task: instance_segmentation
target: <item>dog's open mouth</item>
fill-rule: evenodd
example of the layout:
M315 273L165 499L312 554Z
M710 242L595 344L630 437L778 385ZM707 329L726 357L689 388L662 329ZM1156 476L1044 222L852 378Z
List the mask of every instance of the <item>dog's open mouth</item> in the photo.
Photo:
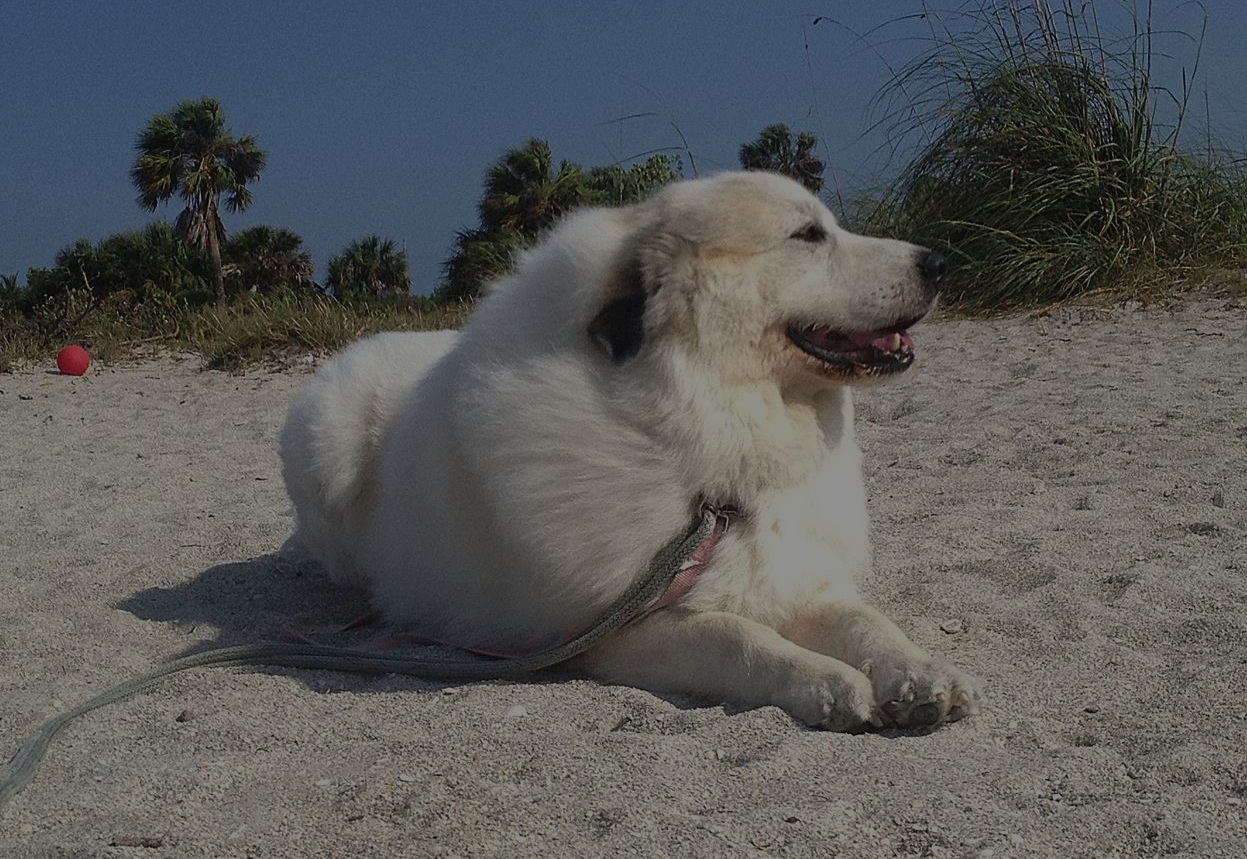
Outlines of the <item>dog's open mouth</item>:
M823 367L839 373L857 376L874 376L898 373L908 368L914 361L914 343L907 331L908 323L872 331L850 332L837 331L825 325L789 325L786 336L803 352L818 361Z

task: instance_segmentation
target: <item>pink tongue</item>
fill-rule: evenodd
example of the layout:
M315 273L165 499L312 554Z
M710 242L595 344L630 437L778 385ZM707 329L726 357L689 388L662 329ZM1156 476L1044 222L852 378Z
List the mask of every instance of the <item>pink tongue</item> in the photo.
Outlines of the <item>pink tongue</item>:
M893 333L881 334L877 332L854 332L846 335L848 340L856 346L863 348L872 348L886 352L893 351ZM899 332L902 348L912 349L913 341L906 331Z

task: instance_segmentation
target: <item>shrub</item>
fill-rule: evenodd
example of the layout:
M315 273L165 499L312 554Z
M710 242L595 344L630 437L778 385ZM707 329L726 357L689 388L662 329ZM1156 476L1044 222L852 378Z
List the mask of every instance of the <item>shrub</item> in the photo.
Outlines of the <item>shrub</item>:
M1153 34L1149 22L1136 20L1134 34L1123 41L1108 39L1089 4L1020 3L1015 0L993 0L937 34L931 50L894 79L889 93L914 99L914 114L938 117L935 133L903 172L896 190L871 214L869 227L942 250L951 258L947 297L970 310L1000 310L1055 301L1124 281L1139 286L1160 285L1195 268L1240 263L1247 257L1247 184L1241 167L1211 151L1196 155L1181 149L1181 122L1189 92L1174 91L1176 121L1164 126L1158 119L1156 93L1164 92L1152 78ZM914 131L912 120L901 120L899 131Z

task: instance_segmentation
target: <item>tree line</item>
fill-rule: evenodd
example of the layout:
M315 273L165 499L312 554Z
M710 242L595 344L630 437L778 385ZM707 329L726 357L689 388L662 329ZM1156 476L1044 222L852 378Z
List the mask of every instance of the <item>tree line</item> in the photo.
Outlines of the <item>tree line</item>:
M310 293L346 300L408 295L411 285L406 251L392 239L371 235L354 241L328 262L326 283L315 282L313 261L296 231L262 224L228 233L221 212L244 212L252 203L251 185L267 165L268 156L252 135L237 137L227 127L219 100L209 97L180 102L171 112L153 116L137 137L130 176L140 207L153 212L176 197L183 207L172 224L157 220L141 230L116 234L94 242L83 238L57 252L52 267L28 269L25 285L15 275L0 277L0 313L51 319L63 330L101 306L140 308L145 314L170 317L182 309L213 305L224 307L232 298L245 294ZM509 269L517 252L535 242L560 216L582 205L624 205L640 200L661 185L682 178L681 159L660 153L638 163L587 168L566 160L556 162L548 142L534 138L504 154L486 169L476 225L458 231L443 269L443 282L432 292L434 302L467 302L479 295L484 285ZM813 154L818 142L812 135L774 124L739 151L743 168L776 170L793 176L815 191L821 189L823 165Z
M522 146L509 151L487 169L482 196L478 204L478 226L457 233L452 256L443 265L443 282L433 294L438 300L462 300L476 297L484 284L509 270L516 252L534 243L552 224L569 211L584 205L622 206L642 200L660 186L683 177L681 159L660 153L627 167L616 165L586 169L565 159L556 166L548 142L534 138ZM816 193L822 188L824 165L814 154L818 140L806 132L794 134L786 125L778 124L766 127L756 140L740 148L739 159L743 169L771 170L789 175Z
M938 15L928 48L896 73L880 95L881 125L901 152L914 141L911 160L876 197L851 201L850 227L935 248L951 260L944 300L964 309L992 311L1039 305L1087 293L1157 295L1247 265L1247 160L1240 151L1216 147L1210 130L1202 147L1187 148L1181 127L1191 87L1154 80L1151 17L1137 17L1126 34L1102 32L1093 8L992 2ZM177 197L183 206L176 220L95 241L81 240L58 252L53 267L0 278L0 368L8 343L25 337L47 343L78 328L82 319L121 319L135 332L184 329L187 311L261 304L270 294L290 309L289 327L306 322L307 296L327 299L317 310L384 313L403 306L436 313L459 312L561 216L580 205L626 205L684 174L680 157L659 153L637 163L590 167L555 158L547 141L534 139L506 152L485 170L476 223L457 232L432 298L412 298L406 253L395 241L372 235L353 242L329 261L326 283L315 283L312 262L296 232L263 225L227 234L221 212L242 211L252 203L249 186L263 171L268 157L251 136L235 137L226 127L220 102L204 97L152 118L137 138L132 177L140 205L151 211ZM814 135L773 124L738 150L741 167L784 173L819 193L824 168ZM1165 122L1157 112L1158 92L1176 97L1177 122Z

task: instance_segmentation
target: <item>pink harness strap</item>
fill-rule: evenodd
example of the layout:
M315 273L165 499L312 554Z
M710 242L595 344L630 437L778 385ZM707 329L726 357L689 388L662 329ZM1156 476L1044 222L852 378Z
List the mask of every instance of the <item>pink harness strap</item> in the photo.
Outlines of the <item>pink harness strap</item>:
M720 524L698 545L690 557L682 566L666 590L656 603L644 612L638 619L668 606L686 595L692 588L697 578L706 568L717 542L726 530L726 524Z

